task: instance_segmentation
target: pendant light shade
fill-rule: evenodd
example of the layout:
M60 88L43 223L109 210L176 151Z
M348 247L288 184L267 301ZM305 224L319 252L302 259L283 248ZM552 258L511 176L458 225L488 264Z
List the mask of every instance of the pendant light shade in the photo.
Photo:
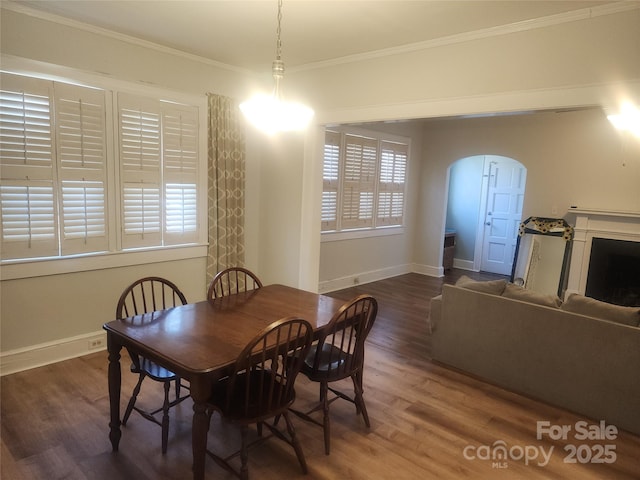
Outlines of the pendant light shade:
M281 131L289 131L302 130L306 128L314 114L313 110L303 104L285 101L281 91L281 85L284 75L284 63L281 58L281 37L282 0L278 1L278 17L276 59L273 63L272 70L274 81L274 88L271 95L257 95L240 104L240 108L243 113L252 124L266 133L271 134Z

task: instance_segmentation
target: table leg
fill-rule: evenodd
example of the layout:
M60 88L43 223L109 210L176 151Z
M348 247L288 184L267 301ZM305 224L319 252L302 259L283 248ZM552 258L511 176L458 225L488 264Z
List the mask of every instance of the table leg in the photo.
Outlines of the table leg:
M108 371L108 385L110 404L110 421L109 425L110 429L109 437L112 445L112 451L117 452L121 435L120 423L120 405L121 383L121 378L120 355L121 345L116 343L109 332L107 332L107 343L109 364Z
M211 382L204 377L199 379L192 379L190 385L190 392L194 403L193 408L194 412L192 424L192 441L193 463L193 480L204 480L205 465L207 441L207 437L209 426L209 420L206 411L206 403L210 394Z

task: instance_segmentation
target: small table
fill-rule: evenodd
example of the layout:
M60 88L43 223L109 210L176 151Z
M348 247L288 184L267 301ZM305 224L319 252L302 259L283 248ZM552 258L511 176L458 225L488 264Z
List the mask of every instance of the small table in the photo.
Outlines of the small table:
M449 270L453 268L454 260L454 256L456 241L456 231L451 229L446 229L444 238L443 261L443 268L445 271Z
M194 413L192 425L193 479L204 480L208 420L205 409L213 384L227 373L244 347L264 328L273 322L287 316L299 317L308 321L316 333L326 325L344 302L333 298L281 285L270 285L253 291L186 305L106 323L103 328L107 331L107 343L109 355L108 379L110 403L110 439L113 451L118 451L121 434L120 407L121 380L120 353L122 346L150 359L189 381Z

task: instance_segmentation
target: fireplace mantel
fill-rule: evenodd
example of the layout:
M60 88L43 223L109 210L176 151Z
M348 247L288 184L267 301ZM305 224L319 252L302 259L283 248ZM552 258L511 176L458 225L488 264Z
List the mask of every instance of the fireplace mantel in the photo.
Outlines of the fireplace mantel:
M581 208L572 208L567 212L569 223L574 223L574 234L566 295L577 293L584 295L586 288L592 242L593 238L604 238L640 242L640 212L628 211ZM571 216L575 216L575 222L573 222Z
M640 212L629 211L613 210L589 209L575 208L571 208L568 212L568 214L574 214L579 216L596 217L619 217L640 218Z

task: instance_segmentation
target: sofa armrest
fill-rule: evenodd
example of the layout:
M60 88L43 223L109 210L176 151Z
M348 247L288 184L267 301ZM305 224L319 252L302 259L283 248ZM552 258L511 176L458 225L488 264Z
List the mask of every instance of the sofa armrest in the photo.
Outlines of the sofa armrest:
M434 330L441 318L442 314L442 294L432 298L430 302L430 313L427 319L427 324L430 335Z

